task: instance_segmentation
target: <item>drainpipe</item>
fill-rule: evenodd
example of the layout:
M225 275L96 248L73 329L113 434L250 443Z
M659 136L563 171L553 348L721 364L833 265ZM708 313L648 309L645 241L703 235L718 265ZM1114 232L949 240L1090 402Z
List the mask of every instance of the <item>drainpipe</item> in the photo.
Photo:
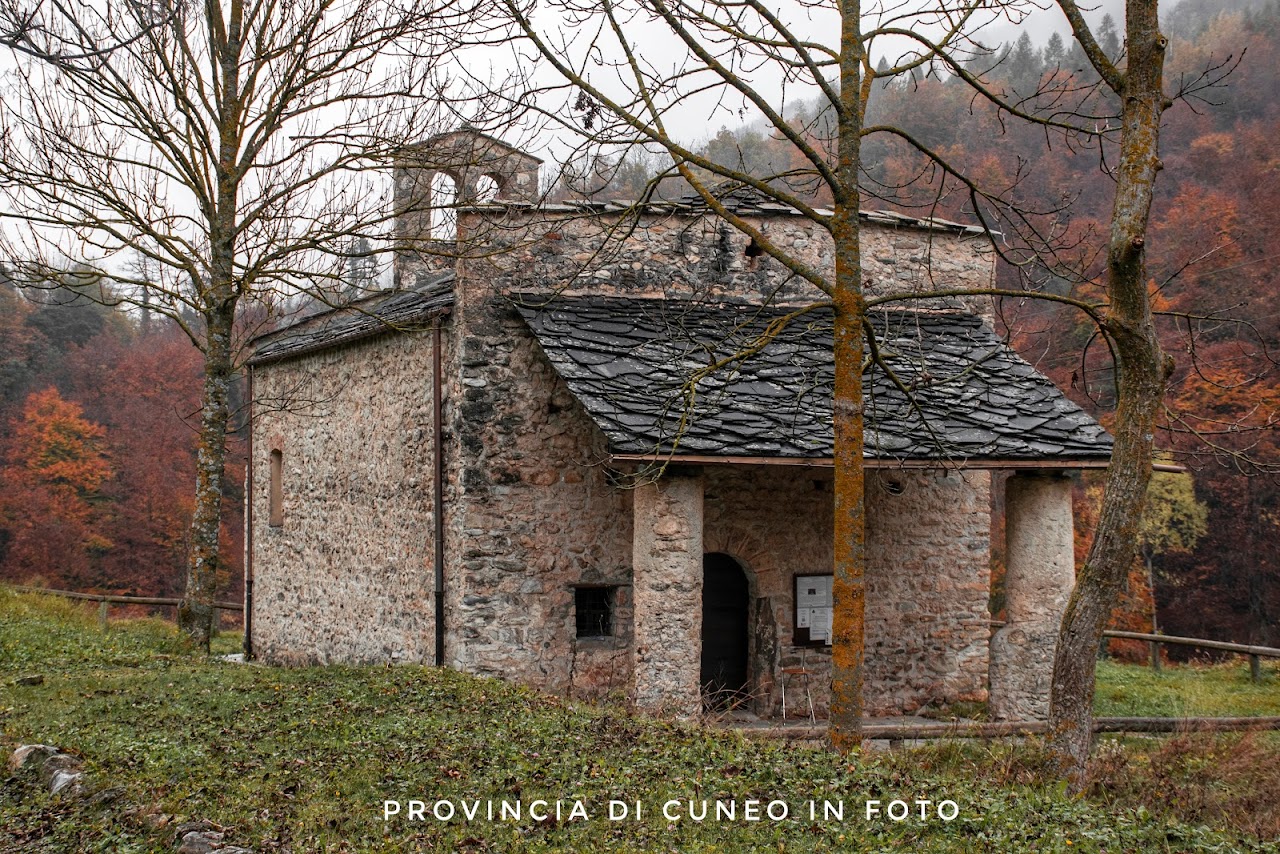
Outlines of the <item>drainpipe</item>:
M433 489L434 549L434 594L435 666L444 666L445 621L443 484L444 474L442 408L442 350L441 316L436 317L433 327L433 378L432 395L433 399L434 437L433 461L434 465Z
M247 426L248 431L246 476L245 485L245 544L244 571L243 652L246 660L253 659L252 624L253 590L253 482L254 460L253 446L254 424L254 410L253 369L251 365L247 369L247 405L248 409Z

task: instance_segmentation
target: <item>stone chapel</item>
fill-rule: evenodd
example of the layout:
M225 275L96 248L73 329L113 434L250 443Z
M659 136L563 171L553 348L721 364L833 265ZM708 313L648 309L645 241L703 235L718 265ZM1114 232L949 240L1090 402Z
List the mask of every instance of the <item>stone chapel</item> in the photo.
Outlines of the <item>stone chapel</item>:
M456 254L432 253L427 216L404 216L398 227L425 247L396 258L396 287L297 321L254 341L250 367L253 403L246 573L248 643L256 657L273 663L420 662L527 682L553 693L620 696L642 708L691 716L710 706L740 704L765 717L808 712L806 689L821 716L829 698L832 547L831 319L822 309L796 318L750 357L734 359L780 316L821 296L695 199L679 202L538 204L538 160L488 136L465 130L436 137L394 175L400 200L421 200L441 171L459 187ZM897 715L955 701L988 701L997 720L1044 717L1058 620L1074 579L1070 472L1107 466L1112 442L1100 426L992 333L989 305L978 299L927 298L932 291L991 287L995 253L979 228L868 210L861 215L868 293L921 296L875 311L872 324L884 363L865 374L867 539L866 706L869 715ZM817 224L754 193L737 190L722 203L806 263L822 270L833 264L831 239ZM992 497L1004 498L1007 623L993 634L990 622ZM475 195L482 180L497 189L491 200Z

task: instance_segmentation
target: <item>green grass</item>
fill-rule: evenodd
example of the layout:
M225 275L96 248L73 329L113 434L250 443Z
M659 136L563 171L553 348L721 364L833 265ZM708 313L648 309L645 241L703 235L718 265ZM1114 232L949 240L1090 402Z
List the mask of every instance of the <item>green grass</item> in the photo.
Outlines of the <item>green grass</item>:
M1097 687L1095 697L1095 713L1100 716L1168 717L1247 716L1280 716L1280 687L1275 662L1263 662L1261 682L1251 682L1247 660L1236 658L1213 666L1165 666L1159 673L1146 666L1126 665L1108 661L1099 662Z
M954 746L843 758L823 751L632 716L618 709L569 703L509 684L418 666L286 669L227 664L195 654L176 639L171 625L156 621L116 623L103 635L90 612L59 601L0 590L0 727L9 748L23 742L49 742L82 755L95 794L83 799L51 798L29 772L16 775L0 786L0 851L173 851L173 828L183 821L207 819L227 828L227 841L265 851L727 851L1280 851L1220 822L1203 827L1204 810L1185 822L1154 804L1117 797L1118 784L1089 800L1073 800L1041 775L1042 756L1034 747ZM414 798L431 803L441 799L581 799L590 816L588 821L383 821L383 801ZM792 812L789 821L669 822L659 811L667 799L690 799L785 800ZM961 812L955 821L864 819L866 799L955 800ZM806 804L811 799L845 801L845 821L809 821ZM608 822L604 808L609 800L643 803L641 821ZM1149 703L1156 692L1135 672L1129 689ZM18 676L43 675L39 685L16 685Z

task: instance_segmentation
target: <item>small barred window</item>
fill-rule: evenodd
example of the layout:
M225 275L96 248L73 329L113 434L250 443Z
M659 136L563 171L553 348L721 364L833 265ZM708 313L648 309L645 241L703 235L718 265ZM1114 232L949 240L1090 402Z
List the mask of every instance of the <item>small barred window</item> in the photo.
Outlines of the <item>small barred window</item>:
M614 588L606 587L577 587L575 591L576 635L580 638L599 637L608 637L613 635L613 622Z

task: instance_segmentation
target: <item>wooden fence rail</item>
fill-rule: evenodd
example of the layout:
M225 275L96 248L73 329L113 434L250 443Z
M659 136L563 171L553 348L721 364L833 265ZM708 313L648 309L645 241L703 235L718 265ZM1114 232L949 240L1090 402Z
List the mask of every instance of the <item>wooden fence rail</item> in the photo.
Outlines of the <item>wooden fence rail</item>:
M1171 718L1103 717L1094 719L1092 726L1094 733L1152 733L1219 732L1258 730L1280 730L1280 717L1217 717ZM1042 735L1048 732L1049 724L1045 721L1023 721L1019 722L929 723L869 725L863 727L863 738L883 739L952 738L985 738L1007 736Z
M1150 660L1152 668L1157 671L1161 669L1160 646L1165 645L1189 646L1244 655L1249 658L1251 680L1255 682L1261 681L1261 658L1280 658L1280 648L1240 644L1204 639L1135 632L1106 630L1102 633L1104 638L1124 639L1148 642L1150 650ZM1002 628L1006 623L1002 621L991 621L992 628Z
M145 597L103 594L92 594L16 585L11 585L10 589L20 592L52 595L64 598L99 602L98 616L100 624L106 628L108 605L117 604L163 606L177 607L183 602L179 598ZM217 610L243 612L243 604L236 602L214 602L213 607Z
M1050 729L1047 721L1020 721L988 722L962 721L877 724L863 724L862 737L869 740L887 740L892 743L912 739L981 739L1046 735ZM1104 717L1094 719L1092 727L1094 733L1163 733L1269 731L1280 730L1280 717L1224 717L1168 718ZM746 728L741 730L745 735L798 740L820 740L827 736L826 726L797 726L787 725L767 728Z
M1155 634L1118 631L1103 632L1106 637L1144 641L1149 644L1151 667L1159 672L1161 668L1160 646L1164 644L1183 645L1234 653L1249 656L1251 680L1258 683L1261 679L1261 657L1280 658L1280 649L1267 647Z

